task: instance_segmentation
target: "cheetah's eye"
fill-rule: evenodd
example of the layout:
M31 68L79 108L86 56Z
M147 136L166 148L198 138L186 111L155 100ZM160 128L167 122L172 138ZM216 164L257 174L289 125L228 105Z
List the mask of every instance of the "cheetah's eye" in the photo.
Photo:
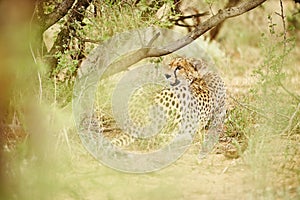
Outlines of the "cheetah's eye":
M179 67L178 65L175 69L175 71L180 70L183 68L180 64Z
M174 73L176 79L177 77L177 71L182 69L183 67L180 65L179 65L175 68Z

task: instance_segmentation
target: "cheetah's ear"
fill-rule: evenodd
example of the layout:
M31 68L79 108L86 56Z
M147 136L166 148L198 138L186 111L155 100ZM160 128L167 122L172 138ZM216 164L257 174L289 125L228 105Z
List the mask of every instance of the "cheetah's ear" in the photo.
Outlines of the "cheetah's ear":
M194 60L190 60L189 58L188 62L191 67L197 72L198 72L198 68L197 65L196 60L192 59Z
M200 59L196 59L192 58L190 61L190 62L196 70L197 71L199 72L197 73L201 72L201 74L206 74L208 71L208 66L206 62L204 60Z

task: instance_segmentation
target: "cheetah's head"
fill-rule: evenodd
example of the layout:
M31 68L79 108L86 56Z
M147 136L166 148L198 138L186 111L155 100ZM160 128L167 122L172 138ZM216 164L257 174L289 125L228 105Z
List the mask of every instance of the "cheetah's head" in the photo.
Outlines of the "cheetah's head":
M175 82L170 85L177 85L180 81L178 80L186 80L189 82L193 82L193 81L198 75L197 69L193 66L191 62L184 58L179 57L174 59L169 63L170 74L166 74L166 78L168 79L173 78Z

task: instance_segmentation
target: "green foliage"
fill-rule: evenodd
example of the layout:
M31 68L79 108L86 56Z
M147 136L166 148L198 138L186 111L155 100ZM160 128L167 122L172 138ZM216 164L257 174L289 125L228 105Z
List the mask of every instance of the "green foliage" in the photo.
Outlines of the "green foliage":
M173 25L169 20L161 21L155 15L159 8L164 4L171 4L172 0L167 0L163 1L151 1L150 3L147 1L142 1L137 4L122 1L118 2L112 1L94 2L94 6L97 11L97 16L95 16L94 10L90 9L87 10L83 21L83 25L75 22L69 25L75 29L70 36L70 44L64 44L65 51L57 53L55 56L58 60L58 64L54 70L52 75L57 77L57 81L66 83L72 86L80 62L79 58L81 53L86 56L100 43L110 38L115 34L129 30L156 25L162 27L169 27ZM59 23L63 24L65 20L63 18ZM172 13L168 11L167 15L171 15Z
M155 15L158 10L164 4L173 5L171 0L165 0L163 1L140 1L137 5L132 2L123 2L107 1L101 2L95 1L93 6L96 8L94 9L90 8L86 11L84 20L83 21L83 25L75 21L68 25L74 29L69 36L71 41L67 44L64 45L65 52L59 52L54 55L58 60L58 63L56 67L52 72L52 77L55 77L53 85L56 84L56 98L62 100L62 105L64 105L71 100L71 92L64 92L66 91L70 91L73 86L77 72L78 67L81 61L81 54L86 56L100 43L110 38L115 34L132 29L147 27L154 25L167 28L173 25L168 19L172 15L171 10L166 13L165 12L167 20L159 20ZM66 22L66 19L62 19L58 23L62 25ZM53 7L50 1L49 4L49 10ZM97 10L97 14L95 17L95 9Z
M241 138L247 137L249 133L250 129L249 124L253 125L258 122L257 121L257 113L254 112L256 111L244 109L243 107L237 106L232 109L228 110L227 116L226 119L226 126L225 135L227 136ZM246 97L244 97L244 100L246 100Z
M297 8L295 7L292 12L292 13L287 15L287 19L289 26L289 30L293 31L294 30L300 30L300 8Z
M53 12L53 11L55 8L57 4L62 2L62 0L51 0L49 1L44 1L42 7L43 5L44 14L48 14L52 12Z
M295 140L291 136L299 133L298 128L297 119L299 119L299 99L296 93L290 88L283 86L289 83L287 72L291 61L294 56L295 42L295 37L286 35L286 30L282 29L281 24L273 23L273 16L268 16L268 28L267 33L262 33L260 40L260 48L263 59L260 65L253 70L253 76L257 82L250 88L249 99L252 99L247 105L247 109L250 109L256 113L255 121L254 125L250 121L253 115L246 116L246 121L250 122L246 127L248 127L248 149L244 156L246 161L253 171L253 180L257 183L256 188L264 191L264 196L268 196L272 198L279 196L284 199L289 199L290 195L287 187L293 187L288 184L273 184L280 188L276 191L276 186L269 191L266 190L275 177L280 180L290 179L289 177L293 176L293 180L290 185L299 183L299 173L295 173L296 166L291 166L291 160L299 162L299 150L298 146L299 138ZM238 122L238 124L242 124L245 119ZM287 163L288 166L280 163ZM292 128L295 132L291 132Z
M64 82L69 81L76 72L79 61L75 59L74 59L78 53L76 50L69 49L71 50L68 50L64 51L64 53L59 52L55 55L58 59L58 64L56 68L54 69L53 73L59 76L59 80Z
M277 133L280 133L286 124L288 119L286 116L290 116L292 109L291 105L296 102L294 102L292 96L284 91L283 84L286 80L286 75L284 69L284 67L288 61L291 52L295 47L295 37L287 38L283 31L276 31L275 27L278 25L272 22L272 16L268 16L269 26L269 34L261 33L261 39L260 46L264 59L263 63L254 70L253 71L253 76L257 78L257 82L255 86L251 89L252 95L256 96L256 103L255 107L262 111L267 116L267 120L268 124L274 128L277 127Z

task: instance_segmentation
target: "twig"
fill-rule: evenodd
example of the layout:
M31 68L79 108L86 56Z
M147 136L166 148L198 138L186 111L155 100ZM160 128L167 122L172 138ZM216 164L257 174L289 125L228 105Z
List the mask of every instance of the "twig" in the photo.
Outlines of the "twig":
M287 32L285 18L283 5L282 0L280 0L280 13L274 12L281 17L282 24L283 28L283 55L286 55L287 47ZM300 98L295 95L291 92L282 84L281 80L279 80L279 84L286 93L287 91L287 93L298 101L300 101ZM281 65L280 69L282 69L284 64L284 59L285 57L283 56L281 61Z
M69 140L69 138L66 128L65 129L64 127L63 132L67 145L68 149L70 153L71 156L72 154L72 150Z
M57 80L55 75L54 77L54 104L58 103L57 102Z
M100 44L103 40L99 39L99 40L84 38L81 38L81 41L84 42L92 43L96 44Z
M39 71L38 73L39 87L39 92L40 90L39 95L39 102L41 105L43 93L42 82L41 76Z
M291 131L292 125L296 116L300 109L300 103L298 103L298 105L295 111L291 117L289 121L288 126L282 131L282 135L286 133L289 133L286 135L290 136L291 135ZM297 124L299 124L298 122Z
M290 130L290 133L293 133L297 127L300 127L300 121L298 121L296 125ZM290 136L292 134L287 135Z
M157 33L153 36L153 38L148 42L149 43L145 46L148 47L150 48L156 39L160 36L160 32L159 32Z
M175 21L176 22L191 18L195 18L207 15L210 13L208 12L204 12L202 13L195 14L193 15L181 16L173 18L173 20L171 17L170 21Z
M256 113L266 119L270 120L270 118L265 115L257 110L257 109L250 108L249 106L241 103L236 99L230 95L228 96L233 100L239 105L244 108L248 110Z
M283 51L283 55L287 54L286 53L287 41L287 36L286 25L285 21L284 10L282 2L282 0L280 0L280 13L276 12L274 13L281 17L282 24L283 28L283 44L284 46ZM283 56L281 63L282 67L284 62L284 58Z
M221 173L221 174L225 174L228 170L229 166L226 166Z
M213 3L208 3L209 9L212 15L215 15L212 9L212 7Z
M77 34L75 34L75 37L82 42L86 42L90 43L99 44L103 42L103 40L99 39L98 40L94 39L84 38Z
M182 24L178 23L180 22L176 22L173 24L181 27L195 27L198 25L194 25Z
M288 90L282 83L283 82L279 81L279 84L286 93L287 93L298 101L300 101L300 97L297 95L296 95Z
M34 11L31 17L29 24L29 32L32 33L33 33L32 28L32 26L36 12L36 9L34 9ZM37 60L34 52L32 47L32 43L30 41L29 46L29 48L33 59L35 64L37 64Z
M281 17L284 31L284 36L283 34L284 38L283 38L284 40L284 54L286 51L287 35L287 33L285 19L283 5L282 0L280 0L281 13L280 16Z
M270 117L268 117L262 113L264 111L260 112L258 110L260 109L255 108L252 106L246 105L241 103L236 99L230 95L229 97L232 99L238 104L242 107L243 107L248 110L254 112L258 114L266 119L271 120ZM275 112L271 112L271 113L285 118L285 119L289 119L289 116L284 115L280 113ZM251 108L252 107L254 108Z

